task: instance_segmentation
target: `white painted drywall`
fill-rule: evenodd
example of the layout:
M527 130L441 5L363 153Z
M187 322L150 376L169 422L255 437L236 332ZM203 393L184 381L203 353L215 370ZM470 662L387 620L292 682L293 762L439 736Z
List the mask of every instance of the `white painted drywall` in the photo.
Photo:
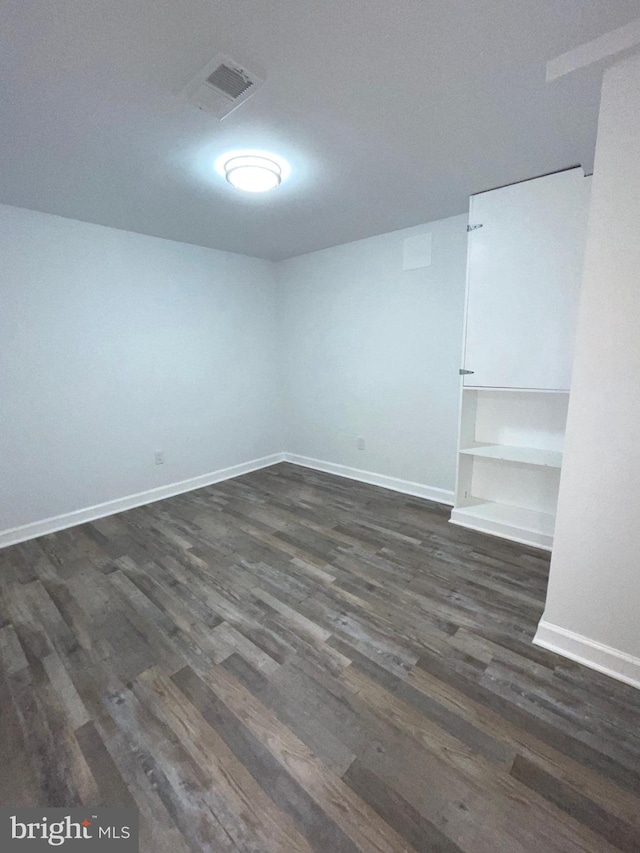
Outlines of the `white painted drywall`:
M283 450L276 359L276 288L272 265L268 262L15 208L0 206L0 531L252 460ZM155 450L165 451L165 465L154 466Z
M632 656L640 658L640 444L638 437L640 415L640 189L640 56L608 69L604 79L582 293L579 312L573 377L551 573L544 619L547 623Z
M281 262L278 267L281 288L282 366L285 383L286 450L295 454L447 490L454 490L464 301L466 269L467 216L458 216L344 245ZM432 232L431 266L403 271L404 238ZM358 438L365 439L365 451L357 450Z

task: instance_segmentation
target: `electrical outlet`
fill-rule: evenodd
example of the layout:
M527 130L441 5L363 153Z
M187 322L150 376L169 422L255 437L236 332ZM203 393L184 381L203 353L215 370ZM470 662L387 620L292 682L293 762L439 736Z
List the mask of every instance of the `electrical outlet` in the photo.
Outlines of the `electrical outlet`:
M154 461L155 465L164 465L165 461L164 451L160 450L154 452Z
M358 450L363 451L365 450L365 440L363 437L359 437L357 441L357 446Z

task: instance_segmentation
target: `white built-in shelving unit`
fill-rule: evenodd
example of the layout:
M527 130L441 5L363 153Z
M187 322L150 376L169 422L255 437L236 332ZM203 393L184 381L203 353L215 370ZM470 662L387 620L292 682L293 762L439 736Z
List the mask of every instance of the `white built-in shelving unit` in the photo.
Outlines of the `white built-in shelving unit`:
M464 389L456 501L451 521L474 529L547 548L552 546L555 513L562 460L562 449L568 401L568 393L531 392L508 389Z
M581 280L590 186L581 169L575 168L471 197L467 281L467 303L456 497L451 521L459 525L547 549L552 547L570 383L575 319Z

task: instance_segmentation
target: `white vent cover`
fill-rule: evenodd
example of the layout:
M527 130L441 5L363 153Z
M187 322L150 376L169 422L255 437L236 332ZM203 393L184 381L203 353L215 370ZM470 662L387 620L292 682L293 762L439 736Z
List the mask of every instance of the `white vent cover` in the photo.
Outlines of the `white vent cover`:
M189 84L184 91L185 96L200 108L216 115L219 119L223 119L255 93L264 82L263 78L226 56L220 54L207 64Z

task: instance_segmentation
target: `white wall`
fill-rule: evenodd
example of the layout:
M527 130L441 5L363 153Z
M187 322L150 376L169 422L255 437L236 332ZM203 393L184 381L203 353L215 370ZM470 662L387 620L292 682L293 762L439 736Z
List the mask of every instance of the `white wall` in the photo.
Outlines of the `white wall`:
M450 491L454 490L464 301L466 269L466 216L459 216L286 260L279 265L282 306L282 359L285 387L286 450L292 453ZM432 266L403 272L403 245L405 237L432 231ZM367 449L358 451L357 438L364 437Z
M640 111L640 56L611 68L605 75L598 135L583 286L578 323L572 387L554 547L546 610L536 640L603 668L640 685L640 345Z
M269 262L0 205L0 531L244 462L283 450L276 359L276 284ZM154 466L154 450L165 450L166 464Z
M448 497L454 485L466 246L466 217L461 216L327 250L274 265L269 262L0 205L0 542L13 541L6 531L286 451L425 485ZM403 238L428 231L433 235L433 264L428 268L402 271ZM165 451L165 465L154 465L155 450ZM359 436L365 437L366 451L356 450Z

